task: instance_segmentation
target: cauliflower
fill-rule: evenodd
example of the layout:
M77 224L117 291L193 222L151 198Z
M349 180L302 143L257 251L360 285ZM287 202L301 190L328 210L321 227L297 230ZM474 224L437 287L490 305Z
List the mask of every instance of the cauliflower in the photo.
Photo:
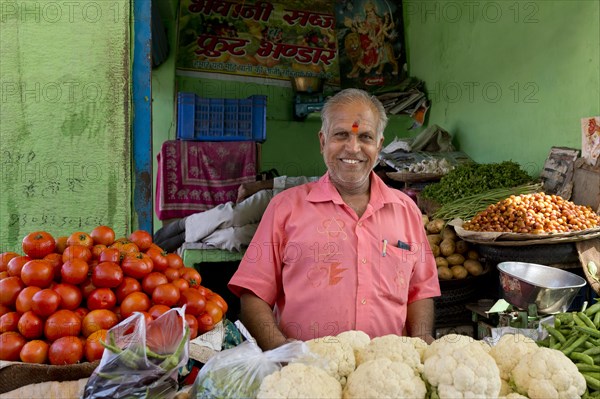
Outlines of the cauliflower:
M355 358L353 349L346 341L333 336L327 336L310 340L306 342L309 349L313 354L317 355L317 359L309 360L305 360L310 364L322 368L339 381L343 386L346 382L346 378L355 368Z
M423 376L435 388L440 399L485 398L497 398L500 392L501 382L499 370L494 360L479 342L468 342L462 338L456 340L451 338L445 342L442 338L435 341L427 350L428 356L425 358Z
M392 399L401 398L410 398L421 399L425 398L427 391L425 383L415 371L409 366L401 362L391 360L387 358L380 358L361 363L357 368L348 378L347 383L343 390L343 399L361 398L388 398Z
M414 344L415 340L411 338L391 334L380 337L373 338L368 345L358 351L356 360L356 364L359 365L368 361L380 358L387 358L393 361L399 361L406 364L416 371L421 372L423 367L421 357Z
M533 399L558 399L579 397L586 391L586 381L575 365L568 357L558 350L543 347L539 347L533 356L525 356L520 359L510 374L512 383L518 393Z
M437 353L437 352L440 347L444 347L450 345L457 347L461 347L476 342L473 338L465 335L455 334L447 334L437 339L430 344L425 350L423 356L423 361L424 361L431 356Z
M342 388L339 382L325 371L323 369L301 363L290 363L279 370L269 375L263 379L257 393L257 399L311 398L338 399L342 398Z
M533 339L521 334L507 334L502 336L496 344L491 348L489 353L494 359L500 371L500 376L502 380L501 395L508 395L511 391L509 383L511 372L521 358L532 355L538 350L538 346Z
M346 331L341 333L337 335L337 339L338 338L347 342L353 349L356 358L358 350L364 347L369 344L370 340L370 336L362 331L354 330Z

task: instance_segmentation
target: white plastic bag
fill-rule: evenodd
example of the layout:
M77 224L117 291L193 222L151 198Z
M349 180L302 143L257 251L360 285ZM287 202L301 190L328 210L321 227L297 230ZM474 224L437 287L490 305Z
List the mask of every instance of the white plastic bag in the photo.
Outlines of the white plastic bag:
M200 370L190 393L190 397L199 399L232 398L255 398L263 378L281 368L283 363L287 363L309 355L308 345L301 341L294 341L283 345L275 349L263 352L253 340L248 340L233 348L225 350L212 357Z

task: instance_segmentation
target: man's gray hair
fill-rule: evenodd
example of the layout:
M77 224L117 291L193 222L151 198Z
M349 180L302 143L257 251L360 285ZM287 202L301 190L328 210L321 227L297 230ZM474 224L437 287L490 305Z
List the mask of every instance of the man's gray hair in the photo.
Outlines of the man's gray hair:
M341 105L348 105L357 102L361 102L370 107L376 119L376 131L378 139L383 137L383 133L387 125L388 119L384 108L381 102L374 96L364 90L352 88L348 88L337 93L326 101L321 111L322 126L321 131L326 135L328 135L331 122L332 110L334 108Z

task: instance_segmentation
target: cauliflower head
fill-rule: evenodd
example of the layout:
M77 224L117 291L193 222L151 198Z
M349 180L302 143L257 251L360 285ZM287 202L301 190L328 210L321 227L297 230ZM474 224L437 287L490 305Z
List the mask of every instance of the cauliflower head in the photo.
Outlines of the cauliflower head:
M356 357L357 352L362 348L369 344L370 340L369 335L362 331L356 330L349 330L351 331L346 331L338 334L337 337L338 338L345 341L352 347Z
M357 354L356 364L359 365L368 361L380 358L386 358L394 361L398 361L406 364L416 371L421 373L423 366L420 355L415 346L415 340L409 337L401 336L391 334L371 339L369 344L359 350Z
M501 382L499 370L494 360L480 343L474 342L463 345L456 342L465 342L461 337L461 341L451 340L445 345L440 342L435 347L436 351L430 353L425 360L423 374L424 378L436 389L440 399L483 398L494 398L499 396Z
M532 399L558 399L579 397L586 391L586 381L573 362L559 350L542 347L539 347L535 353L535 356L525 356L521 358L511 372L511 381L518 393L527 396Z
M521 334L504 334L499 340L496 345L492 346L489 353L494 359L500 371L500 377L505 381L509 381L511 372L521 358L529 355L538 350L538 345L530 338Z
M427 391L425 383L415 371L409 366L401 362L391 360L387 358L379 358L367 361L359 365L355 371L351 373L343 390L343 399L386 398L394 399L401 398L410 398L421 399L425 398Z
M316 355L316 359L308 360L304 362L323 369L338 380L343 386L346 382L346 377L355 370L355 358L353 348L345 341L333 336L326 336L306 341L307 346L312 353Z
M300 363L290 363L279 370L269 375L263 379L257 393L257 399L302 399L306 398L339 399L342 397L342 387L338 381L324 370L317 367Z
M437 352L440 347L445 347L451 345L455 347L460 347L468 345L477 341L471 337L465 335L457 334L447 334L437 339L430 344L425 350L423 356L423 362L429 357L437 353Z

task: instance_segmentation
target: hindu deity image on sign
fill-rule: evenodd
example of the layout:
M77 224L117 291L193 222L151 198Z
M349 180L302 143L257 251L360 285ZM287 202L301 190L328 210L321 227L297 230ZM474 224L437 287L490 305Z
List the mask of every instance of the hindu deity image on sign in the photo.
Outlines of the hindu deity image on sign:
M341 87L359 87L369 91L373 91L383 86L390 86L400 82L406 75L404 66L406 59L404 44L402 12L402 1L372 0L343 0L336 3L335 13L338 44Z

